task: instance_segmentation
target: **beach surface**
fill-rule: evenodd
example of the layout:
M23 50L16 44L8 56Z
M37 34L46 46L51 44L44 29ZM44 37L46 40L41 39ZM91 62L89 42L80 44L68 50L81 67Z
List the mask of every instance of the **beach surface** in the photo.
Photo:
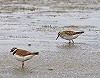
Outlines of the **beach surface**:
M45 0L41 1L39 0L35 1L29 0L21 1L23 0L10 0L6 1L6 0L2 1L2 0L0 2L0 78L100 78L100 25L100 4L99 0L70 0L61 0L63 1L57 0ZM15 47L26 50L31 51L38 51L39 55L34 57L30 60L25 62L25 66L23 70L21 67L21 63L15 59L10 51L11 47L12 48ZM77 39L74 40L75 44L71 44L69 45L68 41L60 38L60 36L57 41L56 38L59 31L63 31L64 30L84 31L84 33L80 35ZM30 46L28 45L31 44Z

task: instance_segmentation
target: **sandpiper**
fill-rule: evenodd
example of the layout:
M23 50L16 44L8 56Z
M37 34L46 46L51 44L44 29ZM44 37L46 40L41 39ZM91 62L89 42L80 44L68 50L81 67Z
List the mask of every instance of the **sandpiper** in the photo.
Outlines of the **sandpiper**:
M80 35L85 32L83 31L79 32L64 30L66 31L59 32L57 37L56 40L57 40L59 36L64 39L66 40L70 40L69 41L70 44L72 40L72 43L74 43L73 39L75 39Z
M12 52L12 53L14 56L16 60L21 61L22 65L22 69L24 66L24 62L31 59L32 57L39 54L39 52L30 52L25 50L19 49L15 47L13 48L12 48L10 52Z

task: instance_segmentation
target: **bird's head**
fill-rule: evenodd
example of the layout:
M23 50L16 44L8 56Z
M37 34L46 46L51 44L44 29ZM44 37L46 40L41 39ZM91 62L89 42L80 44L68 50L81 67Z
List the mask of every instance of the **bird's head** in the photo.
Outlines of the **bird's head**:
M11 52L13 52L18 49L15 47L13 47L10 51Z

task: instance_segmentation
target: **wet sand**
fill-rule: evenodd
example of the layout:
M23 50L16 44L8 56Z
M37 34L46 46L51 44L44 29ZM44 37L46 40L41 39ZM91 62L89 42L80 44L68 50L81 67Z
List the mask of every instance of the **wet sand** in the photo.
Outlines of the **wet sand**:
M96 9L98 8L93 9L89 8L90 9L85 8L85 10L75 8L70 10L68 8L64 9L59 8L57 7L53 8L49 8L53 6L50 6L46 5L46 2L44 6L38 4L36 7L39 8L33 11L31 11L26 9L24 10L12 12L2 11L1 9L0 18L0 59L0 78L99 78L100 76L100 68L99 70L100 64L100 44L99 46L100 40L100 26L99 28L100 22L100 11ZM13 56L10 52L11 47L16 47L30 51L36 51L40 52L39 56L34 57L30 60L26 62L25 61L25 66L23 70L21 67L21 63L13 58ZM69 30L82 31L86 32L84 33L74 40L75 44L71 44L69 45L67 40L66 40L59 38L56 41L57 34L59 31L63 31L64 30ZM31 6L27 4L28 8L29 7ZM29 47L28 44L32 44ZM26 6L25 4L22 6Z

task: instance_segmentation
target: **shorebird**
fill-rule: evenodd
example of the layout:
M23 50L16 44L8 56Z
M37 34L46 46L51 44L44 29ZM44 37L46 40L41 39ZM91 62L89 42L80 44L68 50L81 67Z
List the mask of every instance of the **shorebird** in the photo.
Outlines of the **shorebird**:
M59 32L57 37L56 40L57 40L59 36L64 39L66 40L70 40L69 41L70 44L72 40L72 43L74 43L73 39L75 39L80 35L85 32L83 31L79 32L64 30L66 31Z
M12 52L12 53L14 56L16 60L21 61L22 65L22 69L24 66L24 62L31 59L32 57L39 54L39 52L30 52L25 50L19 49L15 47L13 48L12 48L10 52Z

